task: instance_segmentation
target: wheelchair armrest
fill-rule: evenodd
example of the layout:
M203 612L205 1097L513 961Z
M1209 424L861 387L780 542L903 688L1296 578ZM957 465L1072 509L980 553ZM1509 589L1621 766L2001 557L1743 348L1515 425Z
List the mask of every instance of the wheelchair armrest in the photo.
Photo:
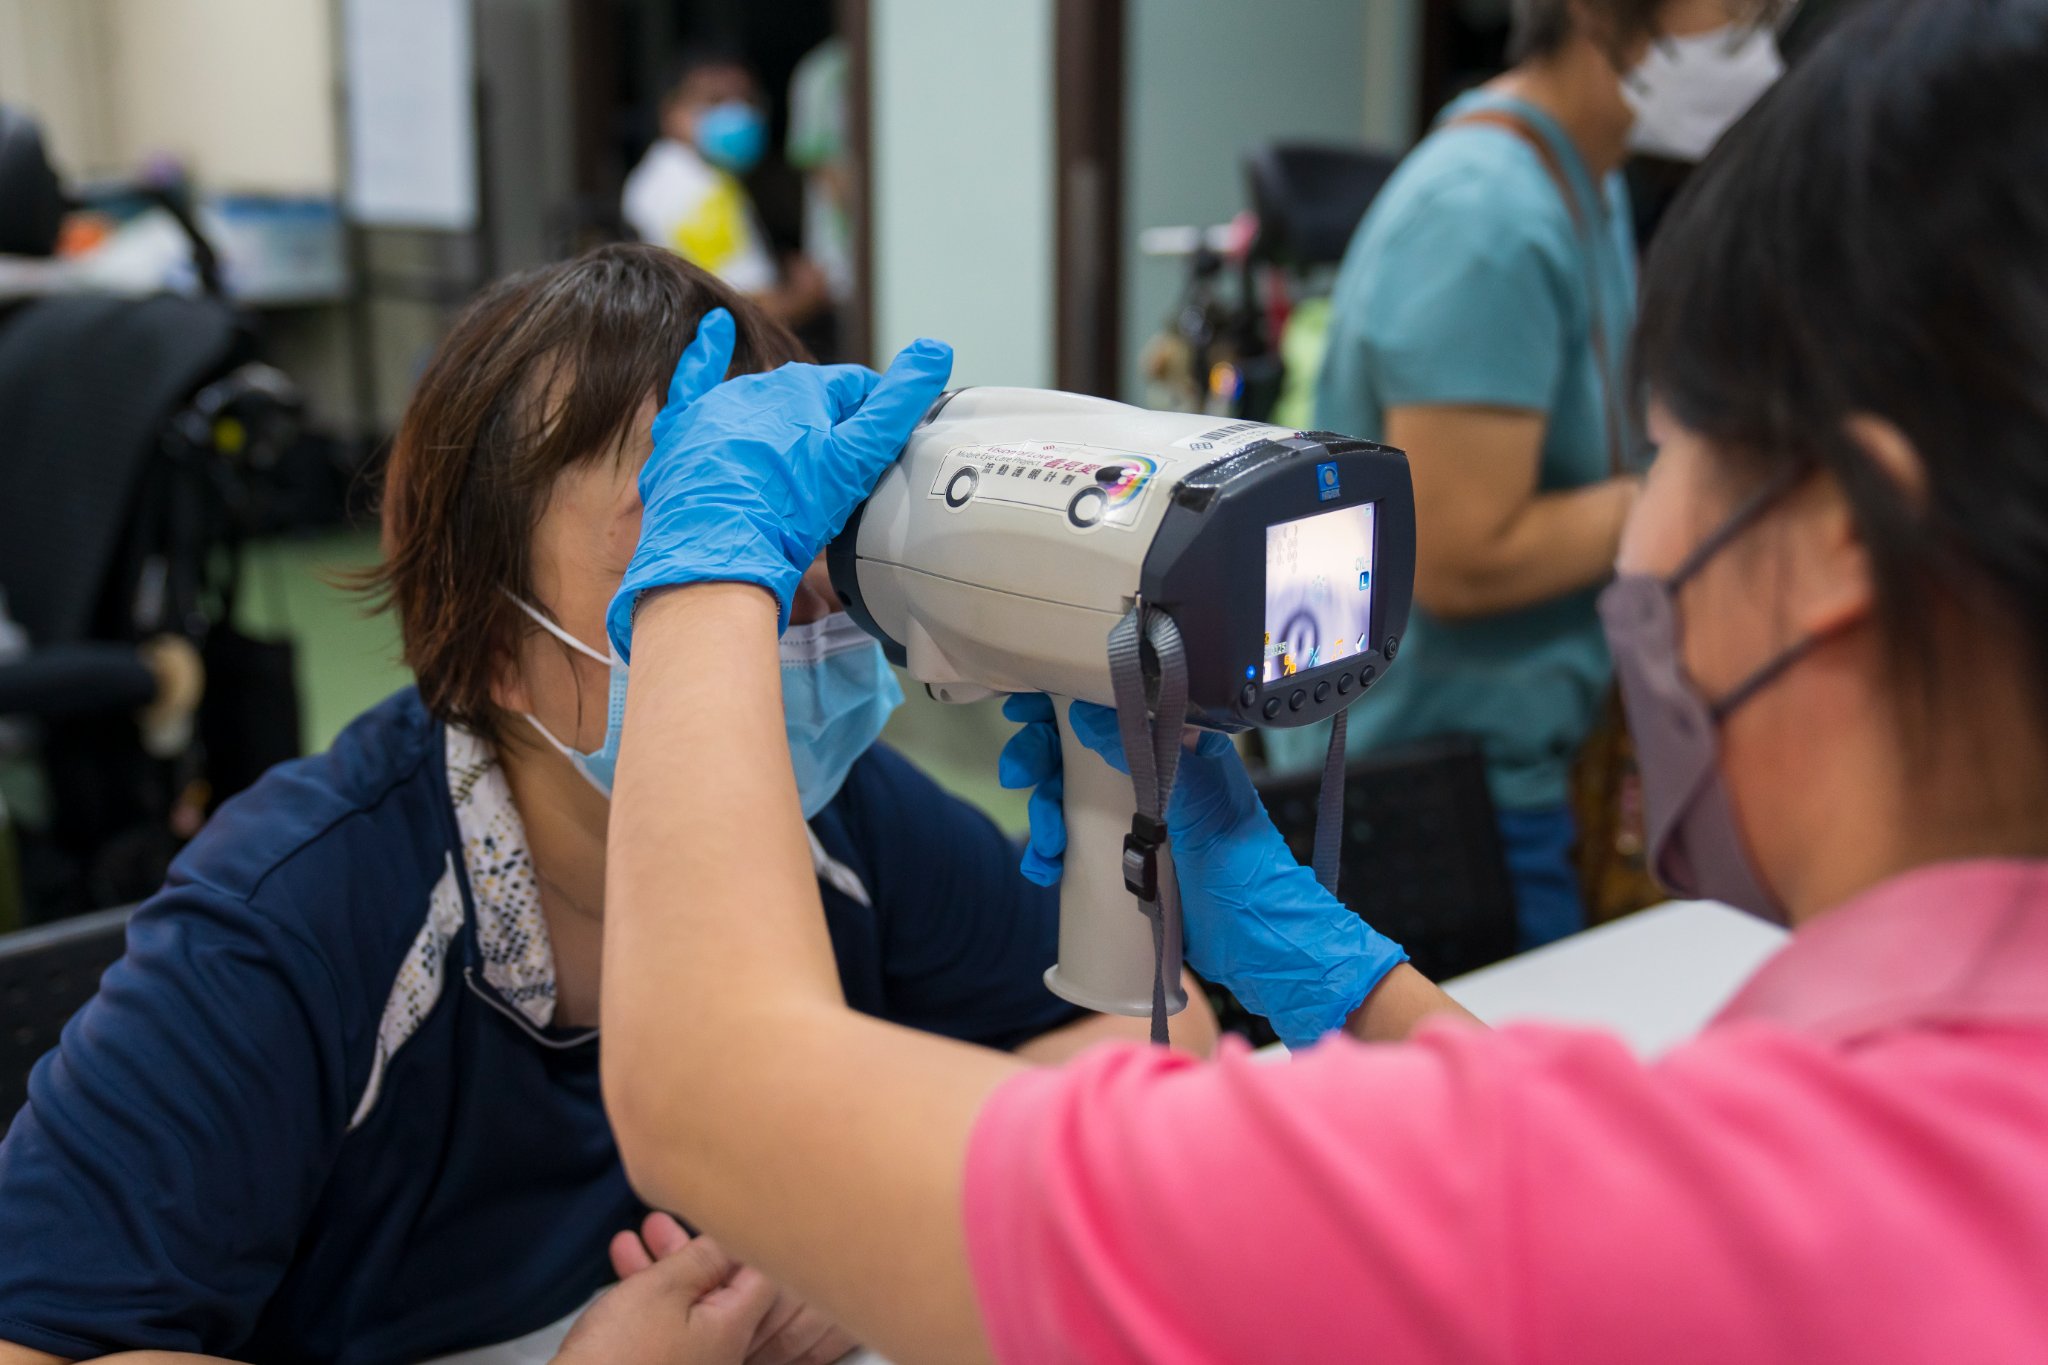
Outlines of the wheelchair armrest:
M138 711L152 702L159 689L156 675L134 645L92 642L41 647L16 660L0 663L0 716L63 718Z

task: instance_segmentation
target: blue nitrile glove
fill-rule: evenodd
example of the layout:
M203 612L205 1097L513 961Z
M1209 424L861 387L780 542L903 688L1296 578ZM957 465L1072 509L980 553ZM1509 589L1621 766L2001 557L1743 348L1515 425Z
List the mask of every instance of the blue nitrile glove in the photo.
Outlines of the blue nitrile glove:
M653 424L653 450L638 479L643 509L639 544L606 618L608 633L619 658L629 658L633 606L639 594L653 588L705 581L753 581L776 595L784 627L800 577L903 448L913 427L946 386L953 352L944 343L920 339L904 349L883 376L861 366L787 364L771 372L724 379L736 341L730 313L716 308L705 316L674 372L666 404Z
M1193 751L1182 753L1167 821L1182 905L1187 962L1202 976L1228 987L1249 1010L1265 1016L1289 1047L1304 1046L1343 1024L1378 983L1408 956L1403 948L1374 930L1321 886L1312 870L1297 862L1267 814L1235 750L1224 736L1204 733ZM999 774L1005 787L1036 786L1030 805L1031 832L1023 866L1026 877L1048 886L1057 880L1067 836L1057 800L1044 794L1060 790L1061 753L1048 698L1018 694L1005 702L1005 714L1025 726L1004 748ZM1121 771L1127 771L1115 710L1078 701L1070 707L1069 723L1082 742Z
M1061 749L1051 698L1041 693L1009 694L1002 707L1005 717L1023 726L1005 745L999 757L999 783L1008 790L1031 789L1028 805L1029 833L1019 869L1028 880L1047 888L1059 884L1067 836L1063 807L1064 786ZM1201 732L1197 751L1210 757L1231 751L1230 741L1219 733ZM1100 711L1109 716L1114 729L1114 710L1077 702L1084 712ZM1115 766L1126 772L1119 741Z

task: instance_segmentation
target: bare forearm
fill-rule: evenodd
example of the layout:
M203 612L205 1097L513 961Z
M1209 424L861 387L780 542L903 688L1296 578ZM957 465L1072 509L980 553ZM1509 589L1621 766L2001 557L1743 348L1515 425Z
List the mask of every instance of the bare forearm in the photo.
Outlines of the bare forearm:
M1404 963L1386 976L1347 1021L1345 1032L1364 1042L1394 1042L1406 1039L1423 1020L1439 1016L1460 1018L1477 1024L1479 1020L1412 966Z
M1573 490L1534 495L1492 536L1475 540L1464 554L1423 555L1418 559L1415 595L1433 614L1452 619L1490 615L1538 604L1600 583L1611 574L1621 527L1635 495L1635 479L1615 479ZM1427 522L1419 530L1419 540L1428 542Z
M985 1097L1022 1062L853 1014L842 1000L783 739L773 600L754 587L717 584L666 591L647 600L636 621L631 687L609 839L604 1007L604 1092L628 1171L643 1197L686 1214L731 1250L897 1361L978 1359L986 1354L967 1274L959 1201L968 1133Z

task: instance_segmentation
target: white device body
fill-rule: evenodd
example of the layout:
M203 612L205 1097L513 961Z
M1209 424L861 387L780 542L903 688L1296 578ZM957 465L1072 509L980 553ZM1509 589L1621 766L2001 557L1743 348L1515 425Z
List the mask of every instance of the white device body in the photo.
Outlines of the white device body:
M909 673L943 700L973 700L995 693L1038 691L1113 704L1103 641L1134 600L1144 559L1179 476L1244 446L1293 431L1202 415L1155 412L1103 399L1046 390L981 387L960 390L912 436L903 456L871 495L858 533L862 594L875 621L906 648ZM1152 466L1122 501L1077 466L1142 468ZM1074 526L1065 506L1089 486L1104 489L1102 517L1090 527ZM960 505L949 505L948 486L970 470L976 486ZM982 473L988 466L1026 473Z
M1155 955L1150 922L1121 880L1121 857L1135 807L1131 780L1081 745L1065 720L1069 699L1114 704L1106 640L1135 602L1144 562L1178 481L1193 470L1258 442L1298 435L1290 430L1208 416L1154 412L1102 399L1034 389L972 388L953 393L913 435L901 459L875 489L852 535L861 601L874 626L903 649L907 671L937 699L962 703L1011 692L1045 692L1055 697L1064 759L1064 808L1068 834L1061 902L1060 961L1046 976L1050 989L1083 1007L1133 1016L1151 1012ZM1169 1010L1183 1008L1186 998L1177 979L1167 983ZM1180 961L1180 944L1171 942L1168 961Z

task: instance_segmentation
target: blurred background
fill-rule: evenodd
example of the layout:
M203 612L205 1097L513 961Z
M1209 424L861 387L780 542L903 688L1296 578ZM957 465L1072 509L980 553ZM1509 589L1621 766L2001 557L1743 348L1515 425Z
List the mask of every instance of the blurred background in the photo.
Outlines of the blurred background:
M375 469L414 379L454 313L487 280L612 239L662 239L771 302L823 358L879 361L920 333L955 344L958 382L1062 387L1145 404L1306 425L1331 279L1353 229L1396 161L1449 99L1502 69L1509 0L301 0L0 0L0 668L34 662L13 694L1 683L0 929L133 900L153 890L178 843L270 762L323 747L354 714L406 682L389 619L368 614L337 580L375 559ZM947 708L913 694L889 737L1012 830L1022 829L1022 799L994 785L994 753L1006 729L992 707Z

